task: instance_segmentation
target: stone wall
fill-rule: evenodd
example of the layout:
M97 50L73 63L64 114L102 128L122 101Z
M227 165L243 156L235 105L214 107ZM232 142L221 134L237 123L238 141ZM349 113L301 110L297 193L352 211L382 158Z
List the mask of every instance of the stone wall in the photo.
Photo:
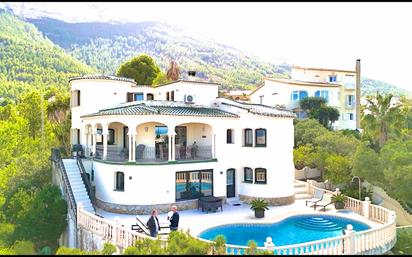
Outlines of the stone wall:
M270 206L291 205L289 204L291 204L295 202L295 195L290 196L286 197L271 198L255 197L247 196L243 195L239 195L239 200L243 201L249 204L252 200L257 198L266 200Z
M159 213L166 213L170 211L172 205L176 205L179 211L181 210L198 209L198 200L196 199L176 202L174 203L163 204L147 205L127 205L115 204L106 202L96 199L96 205L100 208L106 211L115 213L126 214L135 214L141 215L150 214L153 209L157 209ZM225 202L225 198L222 200Z
M321 171L315 168L304 167L303 169L299 170L295 169L295 179L300 180L307 179L311 179L320 178L321 176Z

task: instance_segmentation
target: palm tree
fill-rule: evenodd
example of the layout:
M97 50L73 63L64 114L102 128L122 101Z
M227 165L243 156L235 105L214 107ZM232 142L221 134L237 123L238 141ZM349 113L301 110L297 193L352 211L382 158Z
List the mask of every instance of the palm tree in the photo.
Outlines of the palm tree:
M381 148L385 143L388 139L389 135L393 134L398 136L402 127L403 123L402 115L400 111L400 105L393 105L391 102L393 96L392 94L382 95L377 92L375 98L367 97L367 104L364 109L364 115L361 122L362 127L365 131L365 133L370 135L375 142L373 143Z

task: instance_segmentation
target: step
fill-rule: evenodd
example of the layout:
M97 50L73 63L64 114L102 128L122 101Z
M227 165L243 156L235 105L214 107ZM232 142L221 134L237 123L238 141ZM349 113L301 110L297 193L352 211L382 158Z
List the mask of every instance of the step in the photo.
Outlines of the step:
M306 194L306 188L295 188L295 193L297 194L301 193Z
M309 199L313 198L313 196L309 194L305 194L299 193L300 194L295 194L295 198L296 200Z

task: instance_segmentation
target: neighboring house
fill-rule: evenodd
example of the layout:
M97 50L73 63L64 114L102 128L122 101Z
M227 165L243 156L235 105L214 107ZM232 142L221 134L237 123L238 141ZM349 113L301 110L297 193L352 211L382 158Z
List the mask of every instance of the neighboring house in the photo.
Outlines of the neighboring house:
M280 79L264 78L264 84L253 91L250 95L250 100L252 103L263 104L273 106L280 105L284 105L287 109L295 112L298 118L304 118L308 116L299 106L299 100L309 96L317 96L325 98L328 105L335 107L339 110L340 114L339 120L331 124L334 129L360 129L359 115L360 85L360 59L357 62L357 71L316 68L307 68L295 66L292 69L291 79Z
M131 79L100 75L70 78L72 119L71 138L72 144L81 144L87 158L91 160L89 173L95 192L97 206L108 211L127 213L149 213L153 207L167 212L174 203L181 209L197 208L197 199L202 196L213 196L227 198L236 197L247 202L254 198L264 198L274 205L292 204L295 200L293 152L294 132L293 121L294 113L263 105L242 103L224 98L218 97L218 84L214 83L197 81L192 77L188 80L179 80L156 87L137 85Z

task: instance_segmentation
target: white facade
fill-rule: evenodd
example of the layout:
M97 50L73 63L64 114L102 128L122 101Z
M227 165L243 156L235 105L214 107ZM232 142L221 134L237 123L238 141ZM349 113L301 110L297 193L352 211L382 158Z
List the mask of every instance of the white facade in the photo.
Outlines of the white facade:
M92 183L95 187L96 199L112 205L145 206L177 203L198 197L196 192L188 193L187 184L192 185L204 195L213 195L219 197L267 198L275 204L279 201L290 203L294 201L293 128L293 113L258 105L244 104L218 97L218 84L193 81L178 81L157 87L137 86L132 82L112 77L103 77L82 77L71 80L72 100L73 105L72 110L72 143L82 145L87 156L92 155ZM144 93L144 99L127 103L128 93ZM245 181L245 167L250 168L253 172L248 171L249 181ZM146 100L147 94L153 94L154 101ZM76 102L80 91L80 105ZM170 101L172 90L174 95L174 101ZM233 168L234 178L229 175ZM185 171L197 171L190 173L180 173ZM193 99L186 99L189 94Z
M356 129L356 75L355 71L332 70L296 67L292 67L292 72L291 79L277 79L265 78L262 86L258 88L250 94L250 102L272 106L281 106L289 110L294 110L297 114L298 118L305 118L304 114L300 112L299 105L299 100L307 96L318 96L327 98L327 104L338 109L340 114L339 120L333 123L332 127L336 129Z

